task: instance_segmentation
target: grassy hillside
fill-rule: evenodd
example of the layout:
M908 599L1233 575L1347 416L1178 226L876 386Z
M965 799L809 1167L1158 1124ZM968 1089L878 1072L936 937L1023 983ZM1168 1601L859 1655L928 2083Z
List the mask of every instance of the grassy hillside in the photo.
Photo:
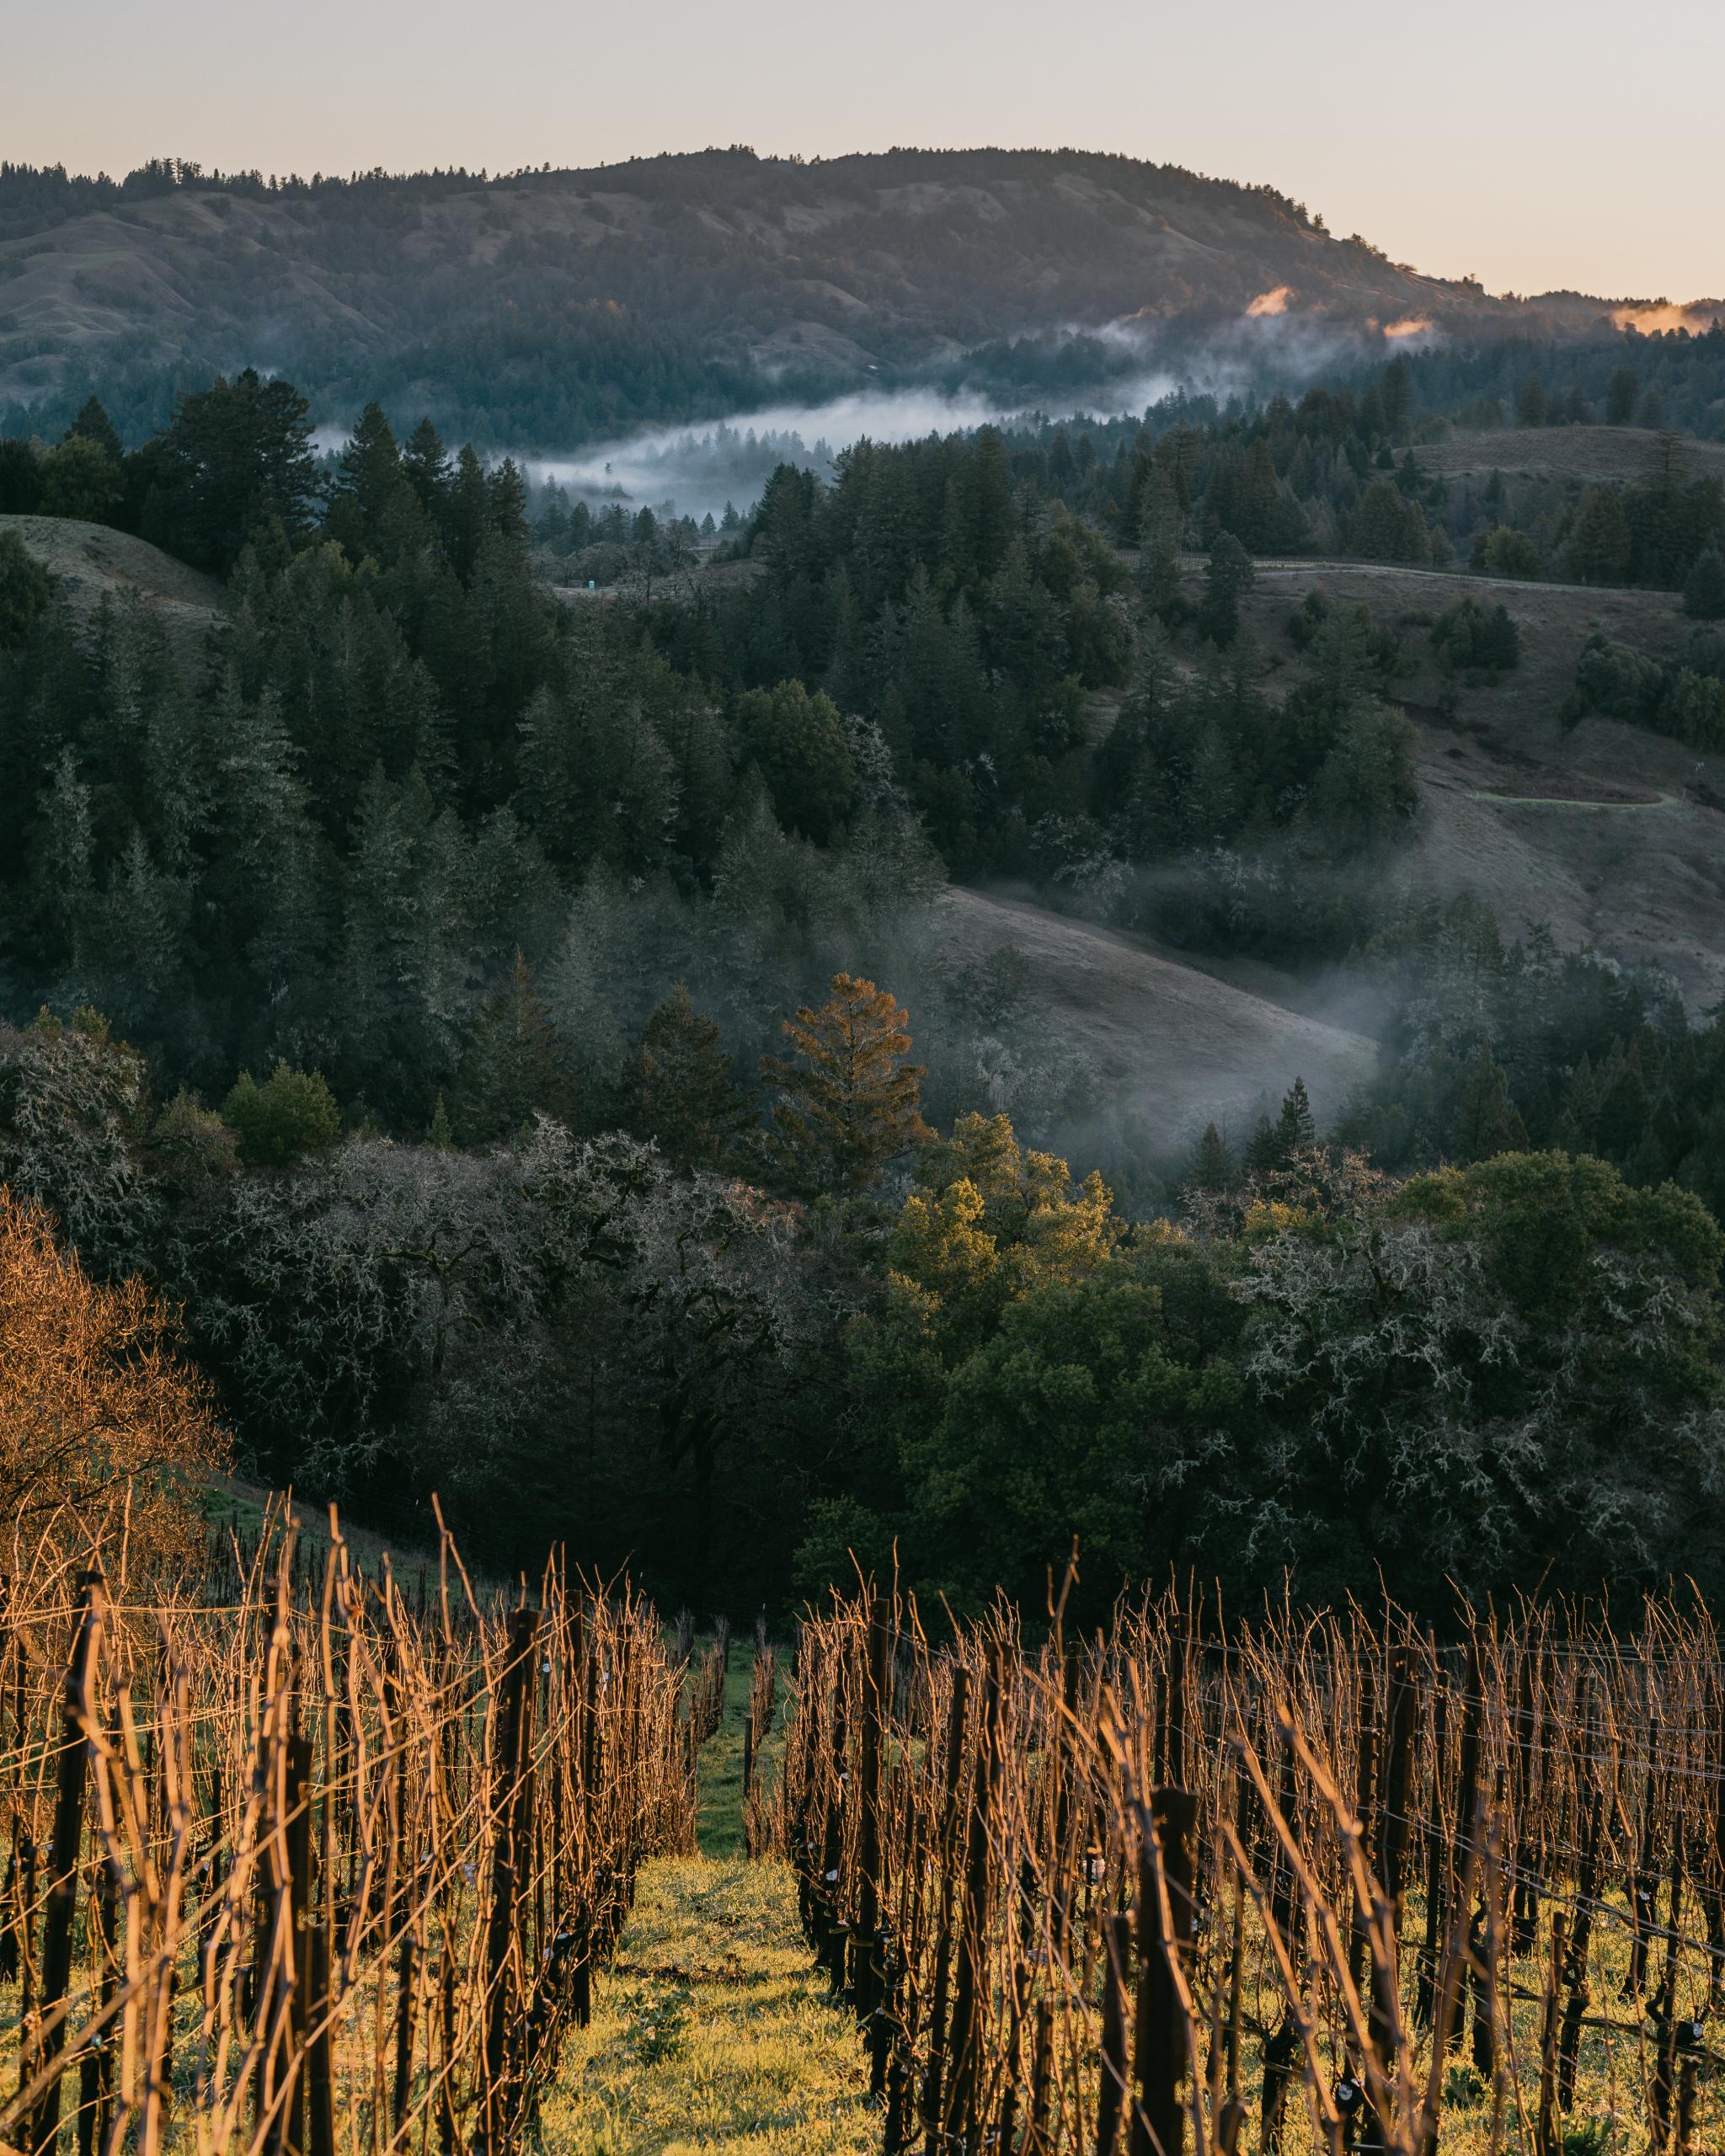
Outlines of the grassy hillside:
M1692 1009L1706 1010L1725 993L1725 778L1677 740L1594 716L1568 726L1562 714L1583 643L1596 631L1658 659L1674 658L1693 630L1674 594L1508 583L1375 564L1321 563L1263 568L1242 612L1248 629L1286 681L1302 672L1284 632L1290 612L1315 585L1338 601L1365 601L1381 623L1401 624L1417 665L1395 691L1416 729L1422 808L1417 834L1394 872L1410 899L1474 891L1492 903L1509 934L1545 920L1565 944L1591 942L1626 963L1659 966L1674 974ZM1453 715L1440 709L1443 686L1423 623L1464 595L1505 606L1521 630L1521 664L1497 680L1462 685Z
M74 519L0 515L0 533L12 532L58 582L61 590L81 614L93 611L102 600L136 596L150 601L182 648L195 647L219 617L222 594L217 580L185 565L145 541L105 526Z
M1051 912L1026 897L954 889L944 899L944 925L957 957L980 960L1008 946L1017 953L1065 1036L1090 1056L1110 1100L1142 1099L1174 1130L1216 1117L1248 1119L1264 1095L1279 1097L1296 1075L1303 1078L1320 1114L1328 1114L1370 1068L1374 1044L1362 1035L1323 1022L1293 1008L1294 985L1268 967L1195 966L1144 937Z
M1440 441L1416 447L1414 454L1421 469L1451 478L1487 477L1493 472L1525 478L1550 478L1577 483L1631 483L1644 477L1653 462L1660 438L1655 429L1573 424L1565 426L1456 431ZM1683 442L1682 456L1685 467L1696 477L1725 477L1725 445L1690 437Z

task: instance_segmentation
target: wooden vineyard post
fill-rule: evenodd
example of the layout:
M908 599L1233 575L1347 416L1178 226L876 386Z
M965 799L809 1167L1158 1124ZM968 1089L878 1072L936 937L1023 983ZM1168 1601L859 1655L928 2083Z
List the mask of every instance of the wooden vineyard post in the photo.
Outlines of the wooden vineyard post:
M1027 2133L1024 2146L1025 2156L1048 2156L1049 2145L1048 2132L1053 2069L1054 2009L1047 1999L1040 1999L1035 2004L1030 2083L1030 2094Z
M88 1748L83 1732L93 1708L92 1689L101 1620L102 1574L95 1569L85 1573L81 1584L78 1620L65 1681L53 1826L50 1846L38 2019L21 2045L21 2073L32 2079L45 2072L49 2078L30 2118L27 2145L33 2156L48 2156L57 2138L61 2104L60 2063L66 2041L65 2019L55 2011L66 1998L72 1970L77 1883L88 1774Z
M77 2132L78 2156L90 2156L106 2146L111 2108L114 2047L111 2041L104 2041L86 2047L80 2064L80 2094ZM105 1856L97 1859L93 1892L86 1905L92 1945L99 1964L97 1994L98 2006L105 2011L114 1997L116 1978L118 1884L112 1860Z
M334 2042L329 2022L333 2009L330 1940L328 1923L322 1911L310 1929L307 1950L310 1992L308 2010L311 2029L307 2049L307 2089L309 2117L309 2156L335 2156Z
M1429 2027L1433 2020L1437 1984L1444 1881L1447 1860L1442 1817L1442 1794L1446 1760L1448 1694L1440 1685L1436 1691L1433 1716L1434 1770L1430 1814L1424 1825L1426 1849L1425 1916L1424 1939L1418 1956L1413 2017L1418 2026ZM1435 1648L1428 1649L1435 1662Z
M531 1769L532 1708L537 1689L531 1681L539 1620L537 1612L524 1609L515 1614L508 1647L497 1739L494 1795L497 1820L492 1867L492 1899L484 1963L489 2011L484 2052L482 2112L478 2144L492 2156L503 2147L512 2122L519 2071L519 2032L516 2025L519 1951L515 1927L517 1892L529 1860L533 1792Z
M312 1989L309 1964L312 1826L311 1794L312 1748L310 1737L296 1733L288 1739L287 1758L289 1815L286 1836L290 1876L291 1932L293 1959L288 2017L291 2046L290 2091L283 2113L282 2156L306 2156L307 2076L304 2068Z
M1456 1844L1446 1866L1445 1943L1434 1986L1432 2050L1418 2143L1418 2156L1434 2156L1438 2147L1445 2067L1461 2002L1463 1979L1471 1962L1468 1904L1478 1870L1480 1819L1478 1782L1482 1673L1477 1650L1469 1657L1464 1695L1460 1787L1456 1815Z
M1106 1917L1103 1929L1104 1946L1100 2067L1096 2156L1119 2156L1119 2124L1124 2112L1128 2090L1127 2027L1127 1985L1132 1933L1131 1919L1122 1913Z
M1554 1913L1546 1991L1542 2004L1540 2081L1535 2122L1535 2156L1561 2156L1557 2122L1557 2081L1559 2001L1564 1964L1565 1919L1562 1911Z
M1368 2004L1368 2026L1371 2045L1392 2088L1396 2079L1405 1860L1408 1843L1408 1803L1413 1740L1415 1694L1408 1656L1398 1648L1392 1656L1390 1668L1388 1742L1384 1756L1380 1822L1375 1852L1381 1886L1390 1912L1391 1930L1384 1953L1370 1951L1372 1981ZM1386 2146L1386 2128L1369 2100L1366 2133ZM1361 1922L1370 1951L1369 1926Z
M1674 1844L1665 1961L1657 2001L1651 2015L1657 2038L1653 2070L1648 2090L1653 2148L1661 2152L1669 2145L1674 2125L1674 2111L1678 2071L1676 1996L1680 1935L1683 1865L1683 1827L1680 1813L1673 1825Z
M857 1922L849 1943L852 1992L857 2020L869 2033L873 2092L879 2095L884 2075L884 2056L872 2025L880 1996L879 1938L883 1882L880 1819L884 1697L887 1678L884 1653L889 1633L876 1595L865 1598L858 1761L857 1870Z
M1185 2143L1185 2114L1179 2091L1188 2063L1189 2036L1181 1993L1183 1965L1196 1938L1194 1844L1198 1806L1197 1797L1183 1789L1166 1787L1153 1792L1150 1814L1141 1821L1137 1926L1139 1985L1135 2031L1135 2078L1137 2093L1130 2147L1131 2156L1180 2156Z
M1589 1970L1592 1913L1599 1892L1603 1801L1597 1794L1589 1817L1582 1856L1578 1904L1567 1951L1565 1972L1569 1988L1560 2029L1557 2076L1557 2105L1561 2113L1573 2108L1583 2025L1591 1999Z
M966 2149L975 2147L978 2099L983 2066L980 2040L985 1977L984 1947L988 1918L990 1839L992 1785L997 1761L1000 1671L992 1660L985 1683L984 1711L976 1734L949 2038L951 2064L950 2094L945 2116L948 2132L962 2137Z
M1261 2156L1279 2156L1288 2095L1300 2049L1300 2037L1290 2013L1276 2031L1266 2036L1263 2046L1260 2144Z
M946 1816L941 1825L937 1866L942 1886L930 2008L928 2063L923 2092L924 2121L932 2146L938 2148L942 2133L951 1962L953 1888L965 1745L969 1673L961 1665L954 1670L949 1710L943 1786L947 1797Z

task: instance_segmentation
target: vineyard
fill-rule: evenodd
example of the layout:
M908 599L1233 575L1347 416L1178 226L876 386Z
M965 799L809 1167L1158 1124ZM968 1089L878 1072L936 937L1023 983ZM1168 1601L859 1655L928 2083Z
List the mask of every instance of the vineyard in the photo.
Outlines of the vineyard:
M446 1540L434 1592L403 1596L389 1576L365 1577L335 1529L320 1562L279 1517L248 1550L232 1540L214 1550L194 1595L127 1591L124 1541L74 1567L45 1544L7 1581L0 1670L5 1740L0 1775L10 1835L0 1920L0 1980L16 1998L14 2089L0 2105L0 2140L26 2156L182 2147L295 2156L388 2149L490 2151L519 2144L568 2032L590 2014L592 1980L623 1928L642 1858L690 1845L696 1736L680 1705L684 1680L650 1609L627 1592L589 1592L550 1568L531 1596L478 1597Z
M1119 1614L1111 1632L1028 1646L1006 1611L932 1643L911 1608L864 1595L804 1625L773 1833L795 1868L806 1935L861 2025L888 2149L1128 2156L1322 2151L1588 2153L1725 2146L1709 2027L1725 1989L1725 1796L1719 1645L1704 1614L1650 1603L1630 1639L1579 1611L1525 1607L1511 1623L1479 1615L1458 1645L1441 1645L1398 1610L1225 1623L1201 1598L1151 1600Z
M1700 1608L1649 1600L1630 1630L1568 1605L1480 1614L1443 1642L1396 1608L1227 1620L1199 1594L1123 1604L1107 1631L1029 1638L1009 1610L929 1634L915 1604L868 1589L804 1618L788 1668L761 1625L742 1659L722 1623L701 1643L686 1613L672 1630L627 1588L571 1584L556 1565L507 1596L476 1590L449 1541L410 1588L359 1561L335 1526L318 1550L280 1513L253 1540L212 1539L195 1591L128 1582L126 1541L72 1561L45 1541L6 1579L0 1679L8 1849L0 1905L0 1982L16 2000L0 2148L23 2156L168 2150L272 2156L748 2147L953 2156L1579 2156L1717 2149L1724 2135L1712 2033L1725 1996L1725 1666ZM627 2144L613 2137L619 2105L660 2122ZM813 1963L856 2033L795 1977ZM735 1949L752 1939L757 1990Z

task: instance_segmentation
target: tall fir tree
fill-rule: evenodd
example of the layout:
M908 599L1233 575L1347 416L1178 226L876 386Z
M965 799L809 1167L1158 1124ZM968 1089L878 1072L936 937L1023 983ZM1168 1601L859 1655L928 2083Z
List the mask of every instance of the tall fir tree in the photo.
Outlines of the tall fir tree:
M762 1076L777 1096L772 1113L788 1178L804 1188L849 1194L862 1193L876 1184L890 1164L932 1135L920 1114L920 1087L925 1068L905 1060L911 1045L907 1018L889 992L865 979L839 973L833 977L830 999L817 1010L803 1006L782 1027L794 1052L793 1058L762 1058Z
M1201 1138L1189 1180L1192 1188L1216 1194L1231 1187L1236 1177L1234 1158L1215 1122L1208 1123Z
M655 1139L667 1157L683 1167L720 1168L735 1163L753 1118L750 1102L733 1074L732 1059L724 1052L718 1023L696 1009L686 987L679 984L660 1001L646 1022L628 1077L629 1118L639 1134Z
M1315 1119L1303 1079L1297 1075L1283 1101L1277 1124L1277 1141L1284 1163L1296 1152L1313 1146L1316 1138Z
M453 1102L454 1127L467 1145L484 1145L506 1139L530 1128L536 1111L569 1121L574 1112L574 1090L565 1048L537 989L523 954L517 949L505 985L482 1005L464 1047Z

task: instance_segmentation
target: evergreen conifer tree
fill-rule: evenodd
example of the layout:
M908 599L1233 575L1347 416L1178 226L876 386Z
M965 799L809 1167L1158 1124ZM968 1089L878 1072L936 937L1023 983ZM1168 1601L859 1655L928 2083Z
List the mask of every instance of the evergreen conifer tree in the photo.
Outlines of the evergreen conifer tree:
M1277 1144L1283 1165L1297 1151L1316 1145L1316 1123L1303 1079L1297 1076L1283 1101L1276 1128Z
M528 1129L536 1111L568 1120L574 1107L573 1090L563 1044L537 989L523 955L518 948L505 986L483 1004L464 1048L455 1095L454 1123L465 1142L473 1145L493 1143Z
M51 579L14 531L0 531L0 651L23 643L38 616L46 609L54 591Z
M380 406L375 401L365 406L350 438L339 454L326 527L355 561L377 550L379 529L395 493L403 483L402 461L394 435Z
M401 469L433 522L441 522L446 507L451 474L449 462L444 443L430 418L422 419L401 450Z
M1260 1113L1247 1150L1245 1165L1247 1178L1255 1184L1262 1184L1264 1179L1286 1163L1276 1123L1273 1123L1267 1113Z
M1708 546L1697 556L1684 584L1684 609L1690 617L1711 622L1725 619L1725 558L1717 546Z
M889 1163L931 1135L920 1114L920 1085L925 1069L905 1060L911 1042L906 1015L888 991L867 980L841 973L832 978L830 998L817 1010L804 1006L782 1025L795 1059L762 1058L762 1075L777 1095L773 1113L788 1175L802 1187L856 1194L876 1184Z
M1215 1121L1207 1124L1201 1138L1190 1179L1193 1187L1213 1193L1227 1190L1236 1180L1233 1157Z
M1503 1152L1526 1147L1526 1131L1509 1096L1506 1074L1496 1062L1488 1043L1483 1043L1469 1068L1458 1108L1455 1128L1455 1156L1463 1163L1486 1159Z
M259 1086L244 1070L222 1105L222 1119L238 1134L240 1157L248 1166L280 1170L310 1152L328 1151L341 1137L341 1116L327 1082L320 1072L297 1070L280 1060L268 1080Z
M1183 599L1179 546L1181 518L1178 488L1174 476L1165 465L1154 465L1140 508L1138 536L1140 551L1136 579L1151 611L1167 618L1178 611Z
M93 442L112 462L117 465L125 455L122 440L103 403L93 394L83 403L64 438L67 442L77 438Z
M1220 531L1212 542L1204 572L1204 592L1197 618L1199 633L1223 649L1232 644L1240 632L1240 600L1256 580L1252 563L1246 548L1231 532Z
M451 566L464 584L470 580L479 561L486 535L492 527L492 498L485 471L472 444L464 445L457 456L455 472L446 494L446 549Z
M669 1158L683 1166L718 1167L733 1160L752 1118L750 1103L733 1075L732 1059L722 1050L718 1023L696 1009L686 987L679 983L658 1006L647 1021L629 1075L630 1118L640 1134L654 1139Z

